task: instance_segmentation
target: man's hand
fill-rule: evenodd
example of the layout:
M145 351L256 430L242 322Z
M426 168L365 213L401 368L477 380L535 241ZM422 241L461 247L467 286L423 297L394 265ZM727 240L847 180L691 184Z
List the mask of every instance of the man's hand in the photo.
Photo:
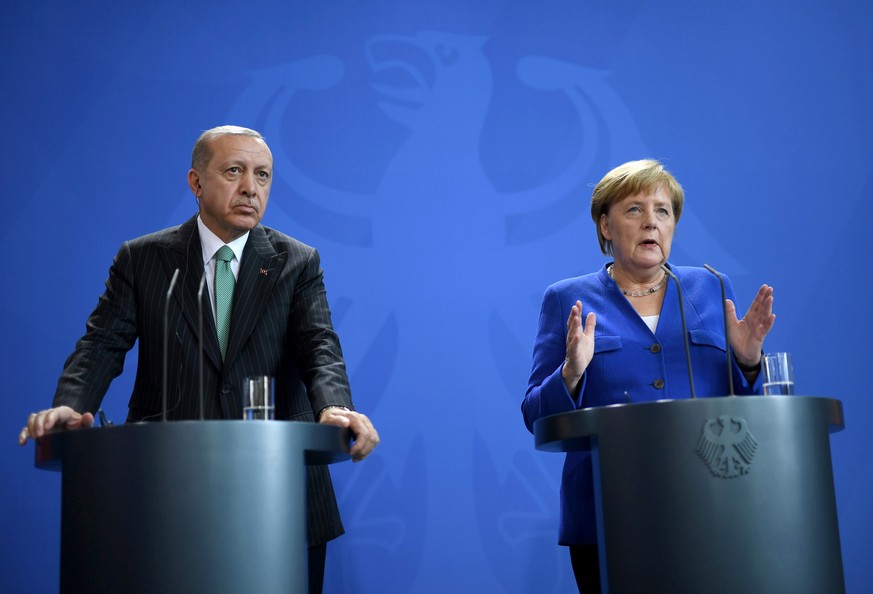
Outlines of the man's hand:
M24 446L29 438L36 439L53 430L87 428L93 426L94 418L91 413L81 414L66 406L61 406L29 415L26 426L21 431L18 439L20 445Z
M348 428L353 435L353 444L350 453L354 462L358 462L364 459L379 444L380 440L378 433L367 416L357 412L335 407L328 407L322 412L319 423Z

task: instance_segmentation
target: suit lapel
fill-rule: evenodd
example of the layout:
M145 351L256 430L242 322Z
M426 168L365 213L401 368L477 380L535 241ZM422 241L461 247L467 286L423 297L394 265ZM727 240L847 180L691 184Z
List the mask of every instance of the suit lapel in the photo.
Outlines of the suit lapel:
M203 255L195 216L179 227L174 237L169 241L166 252L167 262L170 275L177 267L180 271L179 285L174 295L193 334L208 358L216 368L220 369L222 364L208 288L204 287L202 298L203 326L203 337L199 331L199 313L197 296L203 274Z
M282 271L287 257L287 253L278 253L268 239L262 226L258 225L251 231L244 251L234 296L229 343L224 364L231 365L261 318L266 302Z

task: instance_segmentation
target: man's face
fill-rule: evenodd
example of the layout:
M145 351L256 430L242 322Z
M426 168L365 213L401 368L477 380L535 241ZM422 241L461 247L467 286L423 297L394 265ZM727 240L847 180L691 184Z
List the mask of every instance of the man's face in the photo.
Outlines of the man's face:
M259 223L266 207L271 187L273 159L270 150L262 139L241 135L223 135L210 141L211 158L203 170L191 169L188 174L189 187L198 199L201 219L208 228L226 243L240 237Z

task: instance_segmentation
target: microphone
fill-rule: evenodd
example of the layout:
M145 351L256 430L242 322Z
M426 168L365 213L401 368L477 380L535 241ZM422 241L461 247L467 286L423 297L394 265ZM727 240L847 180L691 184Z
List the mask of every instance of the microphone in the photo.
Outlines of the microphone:
M728 316L726 306L726 292L725 283L723 275L707 264L702 265L719 279L721 287L722 302L722 306L724 317L725 343L729 396L735 396L733 380L733 376L731 360L731 351L728 336Z
M663 263L660 268L672 279L676 282L678 297L679 297L680 315L682 325L689 380L692 399L696 399L696 394L693 379L690 345L689 344L687 325L684 309L681 285L676 275L669 270Z
M168 337L169 315L169 307L171 299L179 274L179 270L177 267L172 277L166 295L164 310L163 328L164 332L163 341L163 371L162 386L162 420L166 423L167 417L168 381Z
M205 398L204 393L204 366L203 343L203 294L205 286L206 276L207 275L203 274L199 286L197 294L198 304L198 347L199 351L198 372L199 376L198 381L199 412L200 420L204 420L204 402Z
M113 426L115 424L110 420L108 418L101 407L97 412L97 415L100 421L100 426L103 427Z

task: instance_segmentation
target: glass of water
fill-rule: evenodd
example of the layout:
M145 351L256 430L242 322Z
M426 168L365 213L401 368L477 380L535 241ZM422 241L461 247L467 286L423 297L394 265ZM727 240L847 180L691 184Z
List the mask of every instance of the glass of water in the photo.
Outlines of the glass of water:
M242 394L243 414L243 420L274 420L275 403L274 382L272 377L268 376L255 376L244 379Z
M763 390L765 395L792 395L795 393L794 372L790 353L784 352L777 352L773 353L764 354L762 363L764 376L763 377Z

